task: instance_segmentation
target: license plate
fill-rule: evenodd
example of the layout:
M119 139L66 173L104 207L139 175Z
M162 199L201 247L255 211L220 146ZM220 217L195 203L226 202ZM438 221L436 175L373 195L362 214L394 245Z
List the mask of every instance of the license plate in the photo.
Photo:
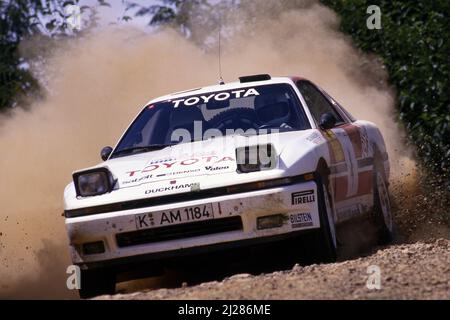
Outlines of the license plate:
M204 204L206 205L195 206L163 211L135 215L135 220L137 230L159 227L167 226L184 223L214 219L213 207L212 204Z

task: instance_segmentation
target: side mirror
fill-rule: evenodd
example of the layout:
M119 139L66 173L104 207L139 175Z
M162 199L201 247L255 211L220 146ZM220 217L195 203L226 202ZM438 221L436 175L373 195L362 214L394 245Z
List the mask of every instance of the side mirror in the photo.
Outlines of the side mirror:
M104 161L106 161L109 157L111 154L113 150L113 148L109 146L105 147L101 150L100 156L101 154L101 159Z
M322 114L320 120L319 127L324 130L330 129L334 128L336 124L336 120L332 113L327 112L327 113Z

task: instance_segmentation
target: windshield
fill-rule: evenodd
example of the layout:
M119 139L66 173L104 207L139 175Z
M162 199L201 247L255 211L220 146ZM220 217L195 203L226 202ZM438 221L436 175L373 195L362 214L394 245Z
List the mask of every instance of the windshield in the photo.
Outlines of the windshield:
M188 96L153 104L146 107L128 129L115 150L113 157L126 154L156 150L175 144L204 140L223 135L251 135L309 129L310 125L302 109L299 105L299 101L291 86L286 84L269 85L206 93L201 95Z

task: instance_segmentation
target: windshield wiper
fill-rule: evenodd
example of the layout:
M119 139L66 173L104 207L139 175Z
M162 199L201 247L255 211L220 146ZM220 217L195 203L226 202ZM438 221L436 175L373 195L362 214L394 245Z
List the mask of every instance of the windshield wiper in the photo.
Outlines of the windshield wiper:
M113 158L115 156L121 156L131 154L143 153L148 152L160 150L171 146L173 145L168 145L160 144L160 145L140 146L125 149L117 151L113 154Z

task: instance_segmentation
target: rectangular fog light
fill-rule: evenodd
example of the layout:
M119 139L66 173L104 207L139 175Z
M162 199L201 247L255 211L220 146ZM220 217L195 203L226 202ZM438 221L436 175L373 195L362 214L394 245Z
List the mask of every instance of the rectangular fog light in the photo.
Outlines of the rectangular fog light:
M83 244L83 253L86 255L101 254L105 252L105 247L103 241L97 241L99 242L95 242L87 243Z
M284 219L284 215L280 214L276 214L278 215L273 215L261 217L257 218L257 229L260 230L276 228L282 227Z

